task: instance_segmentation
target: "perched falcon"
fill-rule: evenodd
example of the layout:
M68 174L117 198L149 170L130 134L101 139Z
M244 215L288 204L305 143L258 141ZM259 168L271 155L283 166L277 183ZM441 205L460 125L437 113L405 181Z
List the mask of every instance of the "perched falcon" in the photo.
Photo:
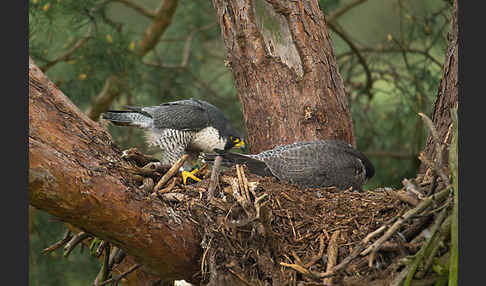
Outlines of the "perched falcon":
M202 100L190 99L165 103L157 106L143 107L124 107L128 110L111 110L102 114L102 118L121 126L133 126L145 129L147 142L152 146L159 146L163 151L161 162L163 166L171 166L185 153L189 154L189 158L184 164L182 173L184 184L188 177L200 181L194 174L197 170L190 172L192 165L197 159L201 152L214 152L228 150L234 147L243 148L245 144L239 132L232 127L223 112L213 105Z
M299 142L287 145L282 145L270 150L267 150L255 155L247 155L228 152L217 152L218 154L204 154L204 160L212 163L217 155L222 156L222 165L227 166L234 164L246 165L249 171L260 176L274 176L280 180L289 182L297 185L303 188L322 187L334 186L344 190L352 186L353 190L362 191L362 187L365 182L374 175L375 170L373 165L365 155L351 146L351 145L341 141L327 140L319 140L307 142Z

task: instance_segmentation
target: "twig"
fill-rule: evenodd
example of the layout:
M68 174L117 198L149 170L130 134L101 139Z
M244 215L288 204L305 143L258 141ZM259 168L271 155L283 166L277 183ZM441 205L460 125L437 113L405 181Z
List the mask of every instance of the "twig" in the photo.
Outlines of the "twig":
M423 199L424 198L424 194L420 191L419 192L418 188L412 181L405 178L402 181L402 183L406 190L407 191L416 195L419 199Z
M280 262L280 265L283 266L291 268L304 275L314 279L314 280L318 280L322 277L319 277L319 275L313 271L311 271L302 266L298 264L290 264L282 262Z
M179 178L175 177L177 178L172 178L171 182L164 188L162 189L157 191L158 196L159 195L163 195L162 194L170 192L174 187Z
M76 245L80 243L82 241L90 236L88 233L84 232L80 232L74 236L66 245L64 248L63 256L66 257L69 255Z
M217 26L217 22L214 22L209 24L195 29L190 32L189 35L185 38L185 42L182 57L180 64L167 64L159 62L159 63L148 62L144 62L145 65L154 67L167 68L178 68L182 69L187 67L191 50L192 42L192 40L197 33Z
M241 191L242 190L245 197L248 202L252 202L251 201L249 193L248 184L246 183L245 182L244 178L246 178L243 167L242 165L237 164L236 166L237 174L240 186Z
M405 52L415 54L420 54L429 59L440 68L442 68L443 67L441 63L426 51L421 50L408 47L402 47L401 45L399 49L390 48L388 49L373 48L369 47L358 48L361 53L400 53ZM353 54L353 51L349 51L338 55L336 57L338 60L342 58Z
M324 251L324 238L322 232L319 236L319 249L318 254L312 257L309 262L304 265L307 268L311 267L313 265L322 258Z
M218 177L219 179L219 171L222 160L222 157L218 155L215 159L213 165L211 173L210 182L209 187L207 193L207 201L211 201L214 196L214 192L219 182Z
M189 156L188 154L184 154L164 175L159 181L155 187L154 186L154 191L156 192L171 178L178 172L180 168L188 158Z
M426 273L426 272L432 264L441 244L441 243L447 236L450 232L451 222L451 216L448 216L444 221L439 231L439 235L431 242L431 248L428 254L425 255L425 258L423 270L418 272L416 276L421 279Z
M404 286L409 286L412 280L419 265L422 261L424 257L425 253L431 244L431 243L436 235L437 231L446 217L447 213L447 208L444 208L438 216L434 224L431 229L431 235L426 241L422 247L415 256L415 258L411 265L404 283Z
M406 193L407 192L399 191L390 191L392 192L388 192L388 193L402 201L407 203L415 207L416 206L419 204L419 200L413 196Z
M94 28L94 24L91 24L89 28L86 36L80 39L69 49L62 55L55 59L46 63L44 66L40 67L40 68L44 73L53 66L60 62L68 60L74 52L83 46L91 37L92 32Z
M216 262L216 249L212 248L210 250L209 258L208 256L209 265L210 279L208 284L206 285L209 286L215 286L220 285L215 281L217 281L217 277Z
M153 19L156 15L155 11L150 10L142 6L137 3L133 2L130 0L113 0L115 1L123 4L139 12L143 15L149 18Z
M99 273L98 274L93 283L93 286L95 286L99 285L99 283L107 280L110 270L109 266L110 246L109 244L105 243L106 244L101 243L100 246L103 245L104 251L105 253L102 266Z
M368 0L356 0L354 1L342 6L339 8L335 10L326 17L325 17L328 22L336 22L337 18L338 18L353 8L367 1Z
M42 250L41 253L42 254L47 254L57 249L65 244L69 241L71 240L72 236L71 231L68 229L67 229L63 237L63 239L50 246L49 247Z
M365 72L366 78L366 84L364 88L363 87L362 92L366 94L371 98L371 94L370 90L371 90L373 84L373 80L370 69L368 64L362 55L359 49L349 37L344 30L339 27L333 22L328 22L329 27L345 41L353 52L355 53L358 58L358 60L362 66Z
M148 155L146 155L138 151L137 148L133 147L134 148L127 149L122 152L122 156L121 157L127 160L131 160L135 161L138 165L142 165L145 170L146 166L147 168L151 168L152 167L146 165L154 162L158 162L160 161L156 158ZM162 166L161 169L163 169Z
M154 183L153 179L149 177L145 177L144 179L143 177L143 182L141 186L137 187L145 193L151 193L154 187Z
M121 91L120 87L121 83L119 79L116 76L112 75L105 80L105 84L100 92L94 99L86 113L88 117L95 121L98 121L100 116L104 112L106 112L109 108L114 99L120 95Z
M326 271L326 272L319 273L317 274L320 278L324 278L333 276L339 271L346 268L351 261L360 255L360 254L365 248L368 243L371 239L385 231L388 223L391 223L391 221L381 226L381 227L370 233L353 249L352 253L347 256L342 262L335 266L331 269Z
M109 261L109 265L110 269L113 269L113 267L115 264L119 264L123 259L125 256L123 250L122 250L116 246L113 246L110 253Z
M144 38L140 41L139 46L139 52L142 57L144 56L156 46L159 40L162 35L167 29L175 12L178 5L179 0L163 0L161 5L155 13L153 20L150 26L145 30L145 34Z
M106 280L99 284L94 285L97 286L101 286L106 285L110 283L113 283L114 286L118 285L119 281L123 278L137 269L142 265L139 264L134 264L130 269L123 273L119 276L117 278L113 278Z
M103 240L102 240L95 253L96 257L102 256L101 255L106 248L106 247L108 243L107 241Z
M437 200L440 200L450 194L450 189L446 189L429 197L425 199L415 208L408 211L401 217L386 231L384 235L377 240L370 246L361 253L361 255L366 255L372 251L376 252L380 248L381 244L391 237L401 226L403 223L415 215L419 213L428 207Z
M250 207L249 208L250 204L251 203L246 200L245 196L240 193L240 188L238 184L238 180L237 178L233 178L230 180L230 184L232 188L233 194L232 192L234 199L238 202L245 212L248 218L252 218L254 217Z
M246 285L251 286L253 285L251 284L239 274L234 271L233 269L229 268L227 268L229 272L233 274L235 276Z
M187 195L182 193L165 193L161 195L161 196L164 201L175 202L180 202L187 201L191 198Z
M205 270L206 260L207 254L209 251L211 247L212 237L211 237L204 252L203 253L201 260L201 274L204 278L204 276L207 272Z
M448 177L446 176L442 167L443 155L443 149L444 147L439 138L438 132L437 131L431 119L426 115L422 113L418 113L418 114L422 119L427 126L430 132L435 143L436 159L432 161L436 164L432 164L432 166L435 170L440 176L444 183L448 186L450 185L450 181ZM422 154L423 157L426 154Z
M328 253L327 251L328 259L326 269L326 271L330 271L336 264L338 255L338 251L337 240L340 233L340 230L336 230L332 235L330 241L328 245ZM332 285L333 283L333 277L329 277L324 279L324 284L327 285Z

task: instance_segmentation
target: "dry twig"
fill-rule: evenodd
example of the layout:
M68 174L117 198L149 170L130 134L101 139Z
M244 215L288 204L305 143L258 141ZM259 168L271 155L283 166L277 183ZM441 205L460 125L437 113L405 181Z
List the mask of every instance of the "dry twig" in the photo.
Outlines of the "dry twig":
M47 254L57 249L67 243L67 242L71 240L72 236L71 231L68 229L67 229L64 235L63 239L50 246L49 247L42 250L41 254Z
M173 166L169 169L159 181L155 187L154 186L154 191L156 192L171 178L178 172L180 168L188 158L189 156L188 154L184 154Z

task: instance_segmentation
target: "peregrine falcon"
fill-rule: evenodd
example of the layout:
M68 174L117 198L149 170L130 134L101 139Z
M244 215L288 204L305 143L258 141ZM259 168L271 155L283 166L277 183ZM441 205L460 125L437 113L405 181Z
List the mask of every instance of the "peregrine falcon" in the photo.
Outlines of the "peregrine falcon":
M349 144L341 141L329 140L319 140L307 142L299 142L287 145L282 145L255 155L247 155L228 152L215 152L218 154L204 154L204 161L212 163L217 155L222 156L222 166L230 166L234 164L243 164L247 166L249 171L260 176L274 176L280 180L289 182L303 188L325 187L334 186L343 190L352 186L353 190L362 191L362 187L365 182L374 175L375 171L374 166L364 154L354 148Z
M164 151L160 162L164 166L171 166L186 153L190 156L184 164L182 174L185 185L188 177L200 181L194 174L198 169L189 172L201 152L214 152L228 150L234 147L244 148L245 144L239 132L233 128L221 110L206 101L194 99L188 99L164 103L158 106L142 107L135 107L125 106L126 110L110 110L102 115L102 118L110 121L119 126L134 126L145 130L147 143L152 146L158 146Z

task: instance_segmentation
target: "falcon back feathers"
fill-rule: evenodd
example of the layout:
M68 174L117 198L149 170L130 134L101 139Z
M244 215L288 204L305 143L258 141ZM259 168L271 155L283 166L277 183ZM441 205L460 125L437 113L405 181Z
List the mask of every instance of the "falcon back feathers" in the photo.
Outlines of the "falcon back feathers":
M286 181L304 188L313 187L322 187L335 186L340 189L346 189L351 187L355 190L361 191L364 183L375 174L375 170L373 165L365 155L348 144L344 142L332 140L318 140L307 142L299 142L287 145L282 145L255 155L246 155L227 152L218 152L223 159L221 163L225 166L236 164L243 164L247 165L249 171L261 176L273 176L281 180ZM217 154L205 154L205 162L213 162Z

